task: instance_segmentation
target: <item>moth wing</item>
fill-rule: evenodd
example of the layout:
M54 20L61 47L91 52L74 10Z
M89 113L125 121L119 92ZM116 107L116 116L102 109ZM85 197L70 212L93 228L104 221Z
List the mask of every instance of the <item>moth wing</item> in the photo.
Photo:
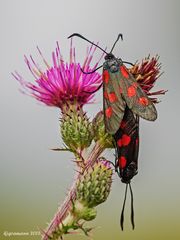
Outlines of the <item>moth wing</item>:
M115 134L119 128L120 126L121 121L122 121L126 104L125 103L122 97L122 95L120 91L120 83L118 77L119 76L115 73L111 73L107 72L105 73L108 74L108 81L104 82L103 85L103 91L104 97L103 95L104 115L105 127L107 132L111 134Z
M123 64L120 68L119 74L120 84L122 88L122 94L124 99L128 106L133 112L134 113L143 118L147 120L152 121L156 120L157 116L157 112L155 107L153 103L151 101L146 94L139 85L136 80L133 76L132 73L131 75Z

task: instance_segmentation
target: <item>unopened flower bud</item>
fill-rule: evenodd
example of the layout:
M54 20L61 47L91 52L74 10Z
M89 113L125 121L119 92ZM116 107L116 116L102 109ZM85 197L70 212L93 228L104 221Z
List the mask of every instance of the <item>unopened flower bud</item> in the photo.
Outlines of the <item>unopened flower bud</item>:
M90 208L90 207L94 207L103 202L106 201L110 191L112 179L112 174L113 172L109 162L106 160L98 160L93 166L89 166L80 177L78 181L77 182L76 199L80 201L85 205Z
M93 120L92 125L93 125L94 137L95 142L99 141L100 144L104 146L104 148L111 148L115 147L113 145L113 139L112 135L108 134L105 130L104 117L103 111L100 111L95 117Z
M62 138L64 142L72 151L76 151L78 149L83 149L89 147L92 141L93 137L92 124L89 120L85 112L83 112L82 108L79 108L74 106L74 108L70 107L69 109L67 106L66 111L63 110L62 114L63 114L61 122L61 130Z

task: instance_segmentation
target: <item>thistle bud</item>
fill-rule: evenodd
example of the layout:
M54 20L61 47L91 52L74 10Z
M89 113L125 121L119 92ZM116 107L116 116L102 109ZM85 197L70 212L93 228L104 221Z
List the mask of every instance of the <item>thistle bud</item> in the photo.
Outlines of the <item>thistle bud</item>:
M76 195L76 199L78 200L86 206L90 208L94 207L103 202L106 201L110 191L112 179L112 174L113 172L109 162L106 160L98 160L93 166L89 166L80 177L78 181L77 180Z
M94 140L95 142L99 141L100 144L104 146L104 148L113 148L113 140L114 142L112 135L109 134L105 132L104 117L103 111L100 111L95 117L93 120L92 124L94 133Z
M76 106L70 105L65 107L62 112L61 127L61 132L62 138L64 142L72 151L76 151L78 149L82 150L85 148L89 147L93 138L92 124L89 120L85 112L83 112L82 108Z

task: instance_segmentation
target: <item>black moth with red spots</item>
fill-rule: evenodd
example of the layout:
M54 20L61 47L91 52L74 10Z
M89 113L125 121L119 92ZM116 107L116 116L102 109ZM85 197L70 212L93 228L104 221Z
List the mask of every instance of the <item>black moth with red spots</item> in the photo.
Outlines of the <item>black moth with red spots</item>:
M143 90L141 88L134 77L128 70L125 66L124 63L132 64L131 63L123 61L119 58L116 58L112 53L113 49L120 38L123 39L122 34L119 34L117 39L113 45L113 46L109 54L103 49L99 46L90 41L78 33L74 33L67 38L70 38L76 36L81 38L85 40L94 45L106 54L105 57L105 61L102 66L95 69L91 72L83 72L86 74L90 74L103 67L103 81L101 85L93 92L89 92L90 94L96 92L103 84L103 101L104 119L106 131L111 134L115 134L118 130L121 122L123 118L126 105L131 109L133 113L145 119L150 121L154 121L157 117L157 113L154 105Z
M116 144L116 151L117 153L115 167L116 167L116 171L121 179L122 183L129 183L132 178L137 174L138 167L138 163L139 141L139 117L134 115L131 110L127 107L126 107L125 111L124 116L119 129L114 136L114 137Z
M123 207L121 213L120 222L121 228L123 231L124 219L124 212L127 192L128 185L129 186L131 197L131 221L133 229L135 228L134 220L133 195L132 190L130 182L133 177L137 174L138 170L138 164L139 142L139 118L136 114L135 116L132 111L126 106L124 114L123 119L118 130L114 135L115 143L116 154L115 169L121 179L122 182L126 184L126 187L124 200Z
M104 98L103 96L105 123L106 131L111 134L115 134L118 130L121 122L123 118L126 106L131 109L133 113L145 119L150 121L154 121L157 117L157 113L153 103L148 97L139 85L136 80L124 65L122 60L115 58L111 53L111 60L110 58L105 61L103 65L103 86Z
M133 177L138 173L138 165L139 143L139 116L134 114L128 107L127 104L124 112L123 119L120 124L120 126L118 130L113 136L115 140L116 159L115 162L115 170L123 183L127 184L126 185L124 200L124 201L121 213L120 222L121 229L123 230L124 226L124 212L128 187L129 187L131 196L131 221L133 230L135 226L134 219L133 194L130 182Z

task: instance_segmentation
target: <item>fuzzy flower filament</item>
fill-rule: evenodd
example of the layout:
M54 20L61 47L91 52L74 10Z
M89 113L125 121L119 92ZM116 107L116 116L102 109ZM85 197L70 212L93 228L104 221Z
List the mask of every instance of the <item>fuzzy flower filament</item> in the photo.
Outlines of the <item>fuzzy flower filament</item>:
M101 81L101 76L99 73L95 72L91 74L84 74L81 70L88 71L93 71L96 67L98 65L99 61L93 67L89 67L96 48L92 46L88 50L83 64L76 63L75 52L75 48L72 47L72 43L71 41L70 54L70 63L65 63L62 57L58 42L56 48L54 52L52 52L52 66L49 65L38 48L39 53L42 58L44 63L47 69L43 71L30 55L30 60L25 55L25 62L34 78L35 78L35 83L28 82L17 72L13 73L13 75L20 83L24 89L25 93L28 93L39 101L49 106L57 107L62 109L65 105L75 105L81 107L92 100L94 94L90 94L100 85Z

